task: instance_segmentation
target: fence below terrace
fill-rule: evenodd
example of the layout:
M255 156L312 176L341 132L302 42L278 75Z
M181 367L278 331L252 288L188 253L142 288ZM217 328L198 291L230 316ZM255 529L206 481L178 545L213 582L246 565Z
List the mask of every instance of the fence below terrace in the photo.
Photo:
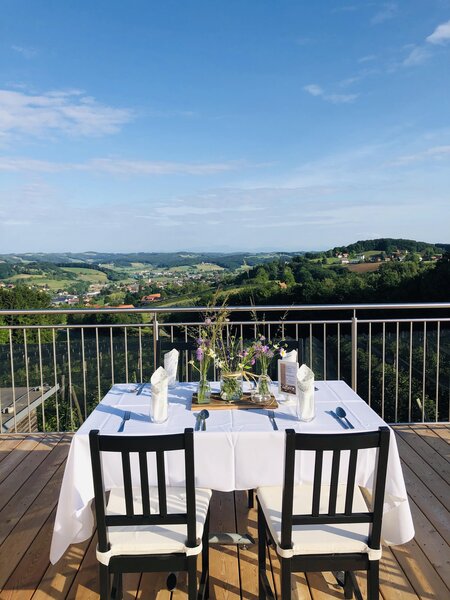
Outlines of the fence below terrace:
M0 431L23 431L22 414L31 423L30 413L36 411L39 431L63 431L76 429L115 382L147 382L158 363L157 340L186 341L199 335L206 312L213 314L224 308L199 308L23 310L0 311L0 360ZM284 340L299 351L299 360L312 368L317 380L343 379L388 422L450 421L450 303L423 304L403 304L228 307L230 321L226 324L227 334L250 340L261 334L272 340ZM6 390L11 398L9 414L4 414L5 404ZM182 356L184 377L188 377L187 356ZM219 374L211 372L211 378L217 378Z

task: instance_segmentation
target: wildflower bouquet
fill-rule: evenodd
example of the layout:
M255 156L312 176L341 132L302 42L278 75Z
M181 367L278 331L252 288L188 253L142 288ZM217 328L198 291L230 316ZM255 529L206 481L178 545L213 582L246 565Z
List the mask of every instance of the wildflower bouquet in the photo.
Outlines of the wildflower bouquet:
M258 340L253 343L252 348L252 353L256 362L260 368L261 375L268 375L268 369L272 360L277 353L282 355L283 348L280 349L280 345L268 342L264 336L260 335Z

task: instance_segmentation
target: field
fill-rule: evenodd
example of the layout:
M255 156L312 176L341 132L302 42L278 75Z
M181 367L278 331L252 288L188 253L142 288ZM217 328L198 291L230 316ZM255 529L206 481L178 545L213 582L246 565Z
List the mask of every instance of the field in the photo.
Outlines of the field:
M347 269L353 272L362 274L370 272L373 272L378 270L382 263L362 263L358 264L353 264L345 265Z
M76 283L76 280L67 278L52 279L45 275L34 275L20 274L11 277L5 280L6 282L37 286L42 288L46 287L53 292L54 292L60 289L66 289Z
M103 272L92 269L88 269L77 267L68 267L63 270L76 275L76 280L79 281L86 282L90 284L98 283L102 284L107 282L107 275Z
M223 271L224 269L225 268L219 266L219 265L211 263L200 263L196 265L195 266L198 271L204 272Z

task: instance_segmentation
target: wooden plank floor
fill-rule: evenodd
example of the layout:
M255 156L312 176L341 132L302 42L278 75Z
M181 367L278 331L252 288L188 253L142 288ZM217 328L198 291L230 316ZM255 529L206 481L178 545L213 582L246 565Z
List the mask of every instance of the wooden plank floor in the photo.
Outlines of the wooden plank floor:
M95 535L84 543L72 546L56 566L50 565L48 556L58 496L71 436L62 434L0 435L0 600L97 599L97 565L95 557ZM402 546L385 548L381 562L380 597L385 600L450 599L450 527L449 510L450 488L450 425L403 425L395 428L416 529L415 539ZM232 546L211 546L211 598L219 600L257 600L257 548L238 549ZM248 532L256 538L256 511L247 509L246 492L214 493L211 508L211 530ZM131 575L125 578L125 600L186 600L186 579L180 575L178 588L171 593L165 589L166 575ZM322 600L326 598L344 598L331 573L294 576L292 584L294 598L309 600ZM279 593L279 568L275 553L270 551L267 562L271 579ZM365 596L365 582L362 576L359 583Z

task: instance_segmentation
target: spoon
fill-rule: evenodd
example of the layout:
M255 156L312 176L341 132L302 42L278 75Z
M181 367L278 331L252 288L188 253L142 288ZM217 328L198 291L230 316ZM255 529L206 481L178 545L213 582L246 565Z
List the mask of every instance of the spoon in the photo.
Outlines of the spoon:
M205 431L206 429L206 420L209 416L209 411L206 409L202 409L200 412L199 417L199 421L202 421L201 430Z
M340 406L338 406L335 411L335 412L337 416L345 421L350 429L354 429L354 427L347 417L347 414L344 408Z

